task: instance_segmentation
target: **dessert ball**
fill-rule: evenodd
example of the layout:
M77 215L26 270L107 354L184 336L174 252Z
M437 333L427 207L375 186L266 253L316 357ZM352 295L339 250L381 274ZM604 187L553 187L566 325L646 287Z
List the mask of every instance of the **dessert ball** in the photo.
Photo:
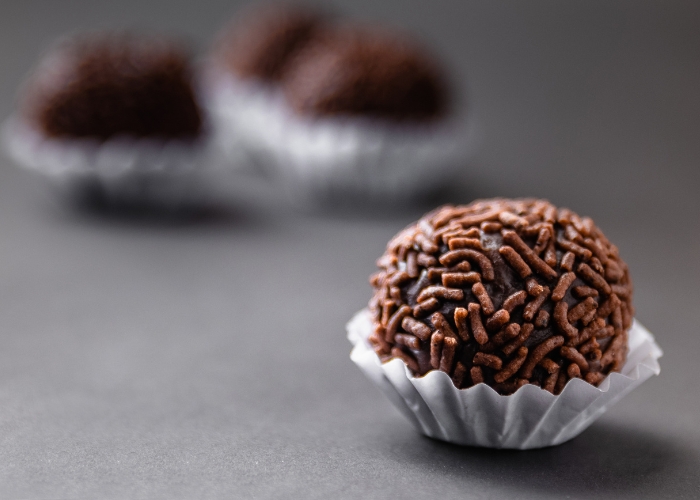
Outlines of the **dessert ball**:
M442 116L446 110L447 100L445 78L432 58L411 42L383 31L362 29L338 29L335 33L319 37L298 54L285 77L284 88L286 97L293 109L302 114L321 116L346 115L356 115L394 120L429 120Z
M74 138L87 137L105 140L118 135L141 137L190 139L199 135L202 128L202 118L193 89L191 69L185 52L176 44L159 38L128 35L95 35L76 38L65 42L50 52L37 69L25 95L24 112L29 121L47 136L61 138Z
M290 59L319 32L323 24L323 16L315 11L287 5L267 5L249 11L235 20L227 30L217 46L217 58L236 75L242 78L251 78L275 83L281 79Z
M558 395L570 378L581 378L596 387L609 372L620 371L627 357L627 332L633 320L632 287L627 267L617 251L591 219L538 199L494 199L477 201L465 206L444 206L428 214L395 236L378 262L380 270L370 278L375 293L369 305L374 324L370 341L382 361L400 357L416 377L435 369L447 372L458 389L484 383L506 396L525 384L533 384Z

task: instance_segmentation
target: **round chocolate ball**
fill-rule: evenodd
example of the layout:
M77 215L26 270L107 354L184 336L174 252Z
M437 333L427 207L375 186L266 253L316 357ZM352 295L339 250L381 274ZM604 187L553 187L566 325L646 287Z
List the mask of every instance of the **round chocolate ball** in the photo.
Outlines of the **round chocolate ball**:
M96 35L79 37L64 42L49 53L36 70L25 95L24 112L29 121L49 137L72 138L88 137L103 140L119 135L141 137L190 139L199 135L202 128L202 118L192 85L191 69L185 52L176 44L159 38L128 35Z
M292 56L314 37L322 27L324 19L320 13L308 9L286 5L268 5L251 9L240 16L226 29L217 46L216 52L218 60L239 77L256 79L275 83L281 79Z
M299 53L290 66L283 83L286 97L292 108L302 114L319 116L352 115L394 120L429 120L444 116L447 106L447 94L444 76L432 58L413 43L399 36L376 30L354 29L338 29L337 32L318 38Z
M377 261L380 271L370 278L375 292L370 304L374 330L369 340L382 361L400 357L416 377L435 369L447 372L458 389L484 382L501 394L511 394L524 384L533 384L557 395L571 378L580 378L596 386L611 372L620 371L627 357L627 331L633 322L632 287L627 266L620 258L618 252L589 217L581 217L566 208L558 209L547 201L534 199L493 199L477 201L465 206L442 206L408 227L391 240L384 255Z

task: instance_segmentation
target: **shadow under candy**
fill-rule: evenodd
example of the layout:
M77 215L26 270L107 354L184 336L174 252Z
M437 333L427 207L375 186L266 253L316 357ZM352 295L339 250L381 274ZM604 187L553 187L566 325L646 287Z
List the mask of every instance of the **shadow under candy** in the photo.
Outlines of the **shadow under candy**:
M166 203L147 197L119 197L106 192L96 183L85 183L72 185L70 191L49 189L43 199L44 211L67 222L97 223L101 224L143 226L156 228L160 227L165 228L197 227L244 228L261 224L266 218L242 203L224 203L205 198L186 200L180 200L176 203Z
M523 494L583 497L589 498L596 494L628 495L633 498L697 498L700 493L700 457L689 448L668 436L632 429L609 423L598 422L576 438L559 446L527 451L486 449L460 446L409 433L391 445L392 455L403 462L407 461L422 468L428 468L436 475L450 476L451 480L463 480L467 483L477 480L506 490Z

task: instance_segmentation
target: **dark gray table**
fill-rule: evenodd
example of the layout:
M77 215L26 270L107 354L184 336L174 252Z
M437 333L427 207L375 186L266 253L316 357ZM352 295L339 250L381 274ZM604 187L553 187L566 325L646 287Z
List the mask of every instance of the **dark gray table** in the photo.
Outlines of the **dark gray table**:
M529 452L502 452L454 447L419 436L349 361L343 325L370 297L367 279L388 238L427 206L387 214L305 215L288 211L270 188L254 180L231 178L218 215L181 221L119 218L72 211L58 204L38 181L0 160L0 498L539 498L696 498L700 496L700 408L698 307L700 303L700 173L700 10L696 4L611 1L541 2L395 2L358 1L339 6L353 16L392 22L423 34L468 83L472 103L484 126L484 143L460 189L444 197L459 202L490 195L539 195L593 217L619 247L634 275L637 316L656 336L664 351L661 376L649 380L575 440L556 448ZM11 113L15 89L46 43L68 30L132 25L188 35L202 48L234 8L233 2L74 1L66 2L4 1L0 14L0 115Z

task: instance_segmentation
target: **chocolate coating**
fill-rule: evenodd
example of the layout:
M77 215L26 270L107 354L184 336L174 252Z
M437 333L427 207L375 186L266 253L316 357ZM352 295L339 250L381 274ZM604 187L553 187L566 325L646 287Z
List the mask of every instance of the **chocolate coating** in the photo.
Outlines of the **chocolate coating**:
M319 32L323 23L323 16L316 12L302 8L283 5L269 5L253 9L242 15L231 24L218 44L216 51L218 59L235 74L243 78L252 78L275 83L281 79L292 56L297 52Z
M395 120L430 120L444 115L447 107L447 94L444 76L432 59L419 48L404 39L384 32L358 29L340 29L333 33L319 37L297 55L284 80L284 88L287 99L293 109L302 114L321 116L338 115L357 115Z
M53 137L89 137L104 140L117 135L148 137L190 139L199 135L202 128L202 118L191 83L191 72L186 54L173 43L158 38L127 35L101 35L76 38L59 45L39 65L25 95L24 112L28 119L47 135Z
M558 395L570 378L579 377L597 386L609 372L622 370L627 350L627 333L632 321L632 287L626 264L619 258L618 251L588 217L580 217L567 209L558 209L544 200L525 199L521 200L495 199L478 201L466 206L445 206L431 212L393 238L379 262L380 271L370 279L375 292L370 304L374 330L370 340L383 362L396 356L404 360L416 376L437 368L449 373L458 389L484 382L502 394L510 394L528 382Z

